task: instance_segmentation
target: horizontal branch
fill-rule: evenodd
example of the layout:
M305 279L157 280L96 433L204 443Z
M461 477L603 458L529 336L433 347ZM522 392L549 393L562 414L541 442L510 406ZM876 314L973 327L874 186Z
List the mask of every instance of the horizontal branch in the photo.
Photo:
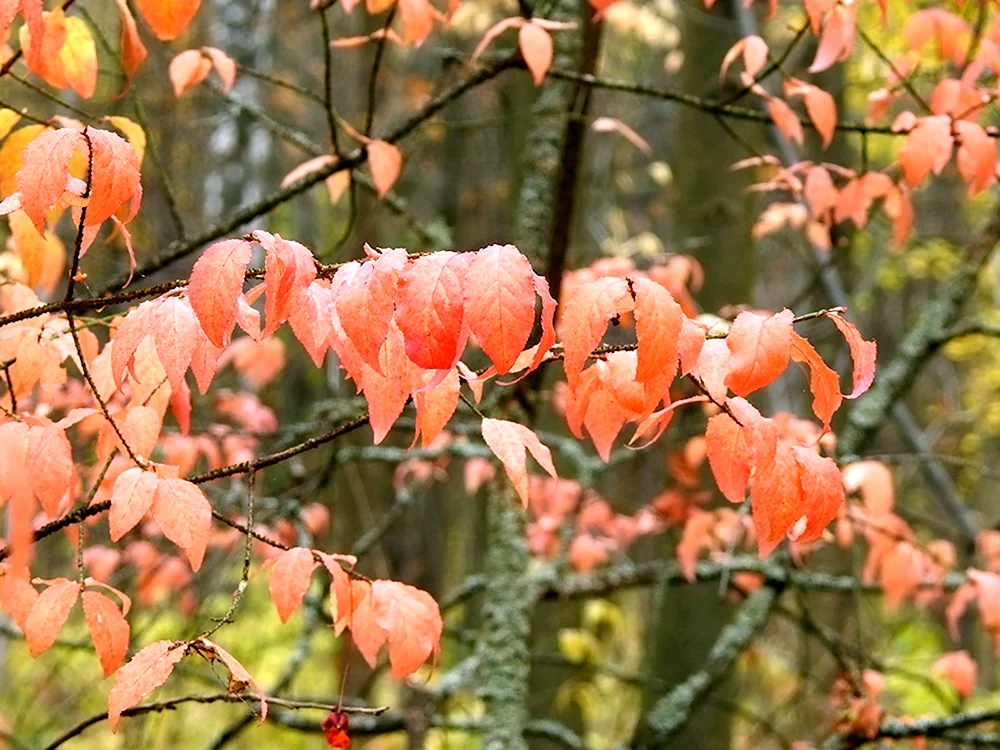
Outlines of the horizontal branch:
M695 95L668 88L628 81L607 78L556 68L549 71L548 75L553 78L575 82L595 88L625 93L677 103L718 117L775 125L774 119L766 112L730 104L711 101ZM836 122L835 129L840 132L901 137L907 136L909 131L905 130L896 131L888 126L869 125L859 122ZM816 130L815 124L807 117L798 117L800 124L807 129ZM995 138L1000 137L1000 129L994 126L984 128L988 135Z
M133 716L171 710L188 703L207 704L221 702L234 703L261 702L261 696L250 693L235 693L226 692L206 695L189 695L154 703L137 706L122 711L121 716ZM270 705L293 709L314 709L328 711L340 711L351 714L364 714L377 716L386 712L388 707L375 708L365 707L339 706L335 704L322 704L317 702L267 697L266 701ZM107 719L109 712L103 712L89 717L65 732L47 746L44 750L54 750L80 734L88 728Z
M318 447L368 424L369 416L365 414L336 427L323 434L309 438L286 449L251 460L234 464L186 478L192 483L199 484L225 477L248 473L271 466ZM110 507L110 501L103 501L79 509L41 527L34 532L33 541L39 541L65 528L107 511ZM0 549L0 562L9 557L9 546Z

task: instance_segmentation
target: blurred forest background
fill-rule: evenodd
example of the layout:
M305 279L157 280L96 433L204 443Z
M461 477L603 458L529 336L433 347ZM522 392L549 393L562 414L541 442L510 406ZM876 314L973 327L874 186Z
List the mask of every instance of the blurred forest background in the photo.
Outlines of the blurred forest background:
M799 6L779 6L775 19L763 22L764 7L720 0L710 10L691 0L620 0L597 22L585 2L551 0L542 16L577 21L577 30L557 32L556 70L598 72L602 79L650 86L646 94L583 86L554 74L538 89L524 72L506 72L458 97L401 141L405 168L390 194L380 201L364 168L334 203L322 183L227 236L262 227L304 244L326 263L361 258L363 243L415 252L513 242L536 261L539 249L525 244L526 186L541 170L571 182L571 211L560 207L552 238L566 246L565 269L665 268L691 290L698 311L730 318L742 307L803 313L845 303L865 338L875 338L884 363L951 273L989 211L990 195L971 201L950 170L916 195L918 224L903 253L889 251L892 227L880 217L858 232L837 228L832 251L815 253L796 231L754 231L770 196L746 189L758 175L729 168L740 159L771 152L787 163L807 158L851 165L893 161L893 139L839 133L826 152L810 130L801 153L766 123L722 118L678 100L669 91L755 108L736 76L718 76L724 54L741 36L762 34L775 54L792 47L780 66L786 76L804 76L817 48ZM18 67L0 83L3 103L44 117L124 114L147 131L142 212L132 228L140 266L174 243L191 239L273 193L293 167L330 150L323 80L328 53L336 115L378 138L469 72L469 56L489 27L521 10L513 0L468 0L418 48L379 41L329 50L307 0L205 0L191 29L171 45L148 38L149 58L127 91L117 59L118 17L114 4L81 0L70 9L95 29L100 67L97 94L87 101L62 91L60 105ZM387 441L375 448L366 429L266 472L257 488L261 522L330 551L362 550L361 571L425 587L443 606L446 626L443 656L435 669L404 686L369 668L323 623L321 585L288 626L281 626L263 584L250 585L240 618L227 629L227 646L270 691L330 701L344 687L345 703L393 706L387 716L354 720L354 747L480 747L474 731L484 703L459 671L474 653L482 615L487 504L475 477L488 453L461 434L478 432L478 419L462 408L451 427L461 449L410 451L410 411ZM655 701L700 667L741 597L725 590L725 572L690 584L658 562L674 560L683 526L667 523L665 531L602 546L594 564L626 576L602 596L576 596L553 586L531 613L529 745L536 748L565 747L553 718L596 750L628 742ZM793 595L698 709L672 747L784 748L832 730L828 696L847 652L855 665L885 674L887 703L901 716L939 709L946 682L928 676L932 661L946 648L966 647L980 664L981 689L971 706L999 706L990 637L967 623L960 644L950 640L941 611L894 610L857 588L850 592L817 590ZM969 535L940 500L940 492L956 493L982 530L996 525L1000 355L989 335L958 337L926 364L905 396L858 451L892 466L898 506L920 537L951 539L966 562L974 552ZM658 524L686 503L725 506L691 437L704 425L697 413L679 415L661 442L641 453L616 447L606 464L549 409L535 423L555 453L569 494L584 492L602 529L654 511ZM220 378L223 385L257 394L213 409L212 396L195 398L192 432L240 436L251 453L280 449L364 409L334 363L317 370L286 334ZM104 696L81 623L65 630L58 646L33 662L13 626L0 618L0 712L11 735L40 748L61 730L103 709ZM193 705L127 722L115 737L101 727L73 741L89 747L320 748L319 717L287 711L258 729L247 705ZM849 62L811 79L835 95L842 122L864 119L867 93L885 79L885 62L903 52L900 24L910 4L891 0L885 27L874 3L858 8L859 39ZM227 93L215 76L177 99L168 84L168 64L178 51L202 46L224 49L239 64L236 85ZM233 557L219 555L194 580L172 579L167 589L189 587L201 618L224 611L235 579ZM191 626L168 589L132 626L137 638L174 637ZM760 408L808 417L811 399L803 376L794 372L767 390ZM335 4L325 12L331 39L358 37L382 28L396 13L345 12ZM86 287L95 291L127 270L119 245L107 242L92 249ZM996 324L996 264L988 266L966 312L986 330ZM833 573L858 575L863 553L829 547L817 553L816 564ZM842 372L848 357L832 326L815 325L807 335ZM220 687L183 664L161 698ZM554 580L573 568L562 554L534 556L529 572L539 581ZM188 275L192 255L132 283L144 285ZM69 544L48 547L36 575L73 559ZM486 49L483 62L500 60L514 49L516 35L508 32ZM553 133L574 143L539 162L539 142ZM239 510L238 498L218 497L221 509ZM911 80L938 75L930 61ZM823 645L832 632L842 651Z

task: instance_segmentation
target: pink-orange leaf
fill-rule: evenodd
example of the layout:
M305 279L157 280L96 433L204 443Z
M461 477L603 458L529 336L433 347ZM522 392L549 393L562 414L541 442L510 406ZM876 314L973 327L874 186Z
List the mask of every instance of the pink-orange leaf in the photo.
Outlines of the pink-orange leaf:
M212 508L203 492L195 485L185 480L174 478L160 478L151 508L153 516L165 536L179 546L186 554L194 570L198 570L202 563L211 531Z
M402 170L403 160L402 154L396 146L384 141L375 140L367 144L367 150L369 165L378 196L383 197L390 191L398 179Z
M378 372L384 372L380 363L381 352L393 319L396 292L400 274L407 264L406 252L401 249L384 250L375 260L367 261L359 266L349 264L338 271L334 284L343 279L335 298L336 309L342 329L358 354L364 362Z
M56 130L48 130L41 133L25 147L22 156L22 166L16 175L16 185L21 197L21 206L39 232L44 234L45 216L66 190L69 162L81 138L80 132L70 128Z
M319 564L314 558L312 551L301 546L283 552L276 560L271 571L269 581L269 590L282 622L286 622L299 606L309 586L312 573Z
M439 652L443 624L438 605L427 592L396 581L377 580L372 583L373 612L375 624L386 633L392 674L397 679L403 679L416 671L429 658Z
M134 201L131 209L134 214L140 186L140 177L138 156L132 145L114 132L89 127L87 133L92 147L92 172L90 197L87 207L85 226L96 226L110 218L129 201Z
M238 299L243 288L244 278L251 256L251 244L243 239L221 241L207 248L192 269L188 293L191 306L209 340L216 346L223 347L228 344L236 323Z
M187 651L187 643L176 644L168 640L161 640L153 643L139 651L129 662L115 673L114 682L108 697L108 718L110 728L115 731L123 712L135 706L145 697L166 682L178 662L183 658Z
M468 256L449 252L439 252L420 257L408 264L400 277L396 291L395 319L404 337L407 356L418 366L427 369L446 369L453 366L464 346L464 326L465 306L463 284L468 264Z
M528 22L521 26L519 32L519 45L521 53L530 72L536 86L540 86L552 64L554 49L553 41L549 32L536 23Z
M829 429L830 421L842 402L838 374L826 364L809 341L792 331L791 340L791 357L797 362L804 363L810 370L810 389L813 395L813 411L823 423L825 429Z
M827 526L837 515L844 501L844 485L840 469L831 458L818 456L814 451L795 445L794 450L799 469L802 494L802 503L801 512L806 520L804 528L795 540L803 543L818 540Z
M733 322L726 340L730 350L730 370L725 383L737 395L744 396L769 384L779 377L787 366L790 357L793 314L788 309L769 317L750 312L742 312Z
M874 379L877 349L875 341L865 341L855 326L838 314L832 313L829 316L845 338L848 344L854 365L852 378L853 382L853 390L846 398L853 399L861 395L869 389Z
M491 245L479 251L469 266L465 282L465 316L472 331L484 352L493 362L499 375L507 373L527 343L534 323L535 294L532 268L529 261L512 245Z
M266 250L265 267L265 286L266 292L264 336L269 336L287 319L293 306L298 305L300 297L316 277L316 261L310 250L300 243L283 239L280 235L272 235L266 232L257 231L254 235Z
M110 500L109 522L111 539L116 542L139 523L152 506L159 480L154 473L135 467L122 472L116 480L113 487Z
M724 497L735 504L744 502L752 466L752 454L747 444L743 427L727 414L720 413L709 419L706 430L706 450L709 463L717 484Z
M684 315L680 306L666 288L648 279L639 278L634 280L636 334L638 339L638 360L635 378L638 382L647 383L655 379L672 380L678 366L678 345Z
M551 477L557 477L549 449L543 445L533 431L522 425L509 421L486 418L482 422L482 435L487 445L503 464L507 474L525 506L528 504L528 489L529 481L526 464L527 450Z
M29 652L36 658L54 644L80 594L80 585L76 582L61 578L54 581L38 596L25 623L25 634Z
M560 331L564 349L564 367L569 386L574 389L586 362L595 347L599 344L607 328L609 321L617 319L619 315L632 310L634 305L626 280L618 277L607 277L582 284L574 289L567 299L562 311Z
M97 592L85 591L82 595L83 608L89 631L106 678L118 670L127 654L130 634L130 628L120 609L111 599Z
M212 62L198 49L190 49L179 53L171 61L168 67L168 75L172 85L175 96L179 97L205 80L212 68Z

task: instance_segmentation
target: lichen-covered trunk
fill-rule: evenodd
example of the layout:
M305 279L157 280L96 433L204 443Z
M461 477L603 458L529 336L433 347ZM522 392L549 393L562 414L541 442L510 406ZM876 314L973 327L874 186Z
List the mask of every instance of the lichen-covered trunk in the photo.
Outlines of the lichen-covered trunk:
M527 747L523 734L529 717L530 658L533 599L528 570L530 558L525 543L525 513L505 478L490 490L486 564L487 586L480 653L481 673L479 693L486 703L483 747L487 750L519 750ZM547 275L556 296L566 258L572 221L576 174L584 133L576 121L540 116L553 111L573 112L579 90L575 85L548 81L536 98L522 156L522 178L518 193L514 237L520 249L531 259L536 269ZM580 32L555 34L554 67L578 69L587 46L591 65L596 57L597 32L591 23L589 7L584 0L557 0L548 18L575 22Z

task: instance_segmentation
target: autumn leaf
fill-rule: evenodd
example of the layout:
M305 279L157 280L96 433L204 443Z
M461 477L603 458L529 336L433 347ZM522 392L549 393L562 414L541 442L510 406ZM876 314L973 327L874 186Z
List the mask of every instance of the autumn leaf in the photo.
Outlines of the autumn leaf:
M127 0L116 0L116 4L119 10L121 26L121 59L122 69L129 82L135 75L148 55L147 48L140 38L135 20L128 6Z
M378 196L382 198L390 191L398 179L402 170L403 160L402 154L396 146L385 141L375 140L368 143L366 147L369 165Z
M828 313L828 317L832 320L847 341L854 364L853 373L853 389L847 398L854 399L860 396L870 388L875 376L875 370L877 349L875 341L865 341L856 327L840 315L836 313Z
M706 430L706 450L709 464L718 487L723 496L732 503L740 503L744 502L752 468L753 455L746 441L743 427L727 414L721 413L709 418Z
M554 49L553 41L550 33L536 23L530 22L520 25L519 34L519 48L536 86L540 86L552 64Z
M188 292L191 307L209 340L216 346L223 347L228 344L236 323L238 298L242 292L246 270L250 261L252 248L250 243L243 239L221 241L207 248L192 269Z
M791 358L807 366L810 373L810 389L813 395L813 411L823 423L825 429L829 429L831 418L842 403L839 378L836 372L827 366L813 346L805 339L792 330L791 339Z
M585 283L574 289L567 298L563 308L560 329L564 350L564 365L567 381L571 388L575 388L587 359L600 342L610 321L633 309L634 305L626 280L615 277L608 277Z
M465 317L482 350L493 362L499 375L507 374L526 344L534 324L535 295L533 278L534 274L529 261L512 245L491 245L478 252L468 267L464 285Z
M136 7L153 32L160 40L167 41L177 38L188 26L198 11L201 0L135 0Z
M80 141L81 135L77 130L63 129L43 131L24 148L21 167L16 176L16 185L21 197L21 206L40 234L44 234L46 213L53 207L66 190L69 162Z
M768 56L768 45L760 36L750 35L740 39L728 50L723 60L720 71L719 80L723 81L730 66L738 59L742 58L746 76L745 80L753 81L766 65Z
M257 231L254 236L267 252L264 261L264 287L266 296L264 308L264 330L262 335L269 336L277 330L279 326L287 320L292 308L299 304L299 299L316 277L316 259L305 245L282 238L280 234L273 235L267 232Z
M973 695L978 681L978 665L971 657L967 651L961 650L946 653L937 659L931 667L931 673L948 681L955 689L960 698L967 699Z
M167 640L161 640L151 644L140 651L124 666L115 672L113 686L108 695L108 719L110 728L115 731L123 712L135 706L145 697L166 682L176 665L187 653L188 643L177 643Z
M905 142L899 151L898 157L907 184L912 188L918 187L930 172L939 175L950 160L953 146L951 118L945 114L918 118L915 126L910 130Z
M407 264L399 277L395 300L395 319L404 337L407 356L418 366L427 369L447 369L453 367L464 347L467 330L465 326L465 304L463 288L470 258L466 255L447 252L438 252L420 257Z
M177 54L171 61L168 67L168 73L175 96L179 97L206 79L212 68L212 62L198 49L190 49Z
M730 351L729 373L726 379L727 386L739 396L744 396L769 384L778 378L786 369L791 353L791 344L793 315L789 309L768 317L751 312L741 312L731 326L726 341Z
M66 19L66 38L60 53L60 60L64 74L69 85L78 95L85 99L91 98L96 90L98 68L95 42L88 26L82 19L74 16Z
M407 262L406 252L399 248L381 252L376 259L367 261L360 265L348 264L339 269L334 279L336 309L342 329L357 353L366 364L377 372L382 373L381 353L393 319L397 286L401 273Z
M528 477L526 463L526 451L530 453L552 478L557 476L549 449L543 445L533 431L522 425L509 421L487 418L482 421L482 435L487 445L503 464L508 476L526 508L528 503Z
M438 605L431 596L424 591L396 581L377 580L372 582L371 594L374 620L377 626L386 632L392 676L398 679L402 679L417 671L433 654L435 661L439 652L443 624Z
M46 589L38 596L26 620L24 630L29 651L33 657L37 657L54 644L80 594L81 585L77 582L61 578L50 582Z
M118 606L109 598L98 592L84 591L82 595L83 608L89 631L97 652L105 678L109 677L119 669L127 653L130 635L130 628Z
M139 163L135 149L119 135L102 129L88 128L87 133L92 149L92 169L90 198L87 205L86 226L97 226L113 216L127 203L132 202L131 210L133 214L138 207L139 195L141 197Z
M320 564L315 560L311 550L299 546L283 552L275 561L270 573L269 584L269 591L282 622L286 622L298 607L308 589L313 571Z
M140 522L152 505L159 481L155 473L136 467L122 472L116 480L111 492L109 518L111 541L117 541Z
M203 492L195 485L185 480L174 478L161 478L158 483L151 509L154 518L165 536L180 547L186 554L194 570L198 570L202 563L211 531L212 508Z
M655 382L668 384L673 380L678 364L678 345L684 316L680 306L666 288L648 279L638 278L633 281L632 287L635 297L635 323L638 342L638 356L635 380L648 386Z

